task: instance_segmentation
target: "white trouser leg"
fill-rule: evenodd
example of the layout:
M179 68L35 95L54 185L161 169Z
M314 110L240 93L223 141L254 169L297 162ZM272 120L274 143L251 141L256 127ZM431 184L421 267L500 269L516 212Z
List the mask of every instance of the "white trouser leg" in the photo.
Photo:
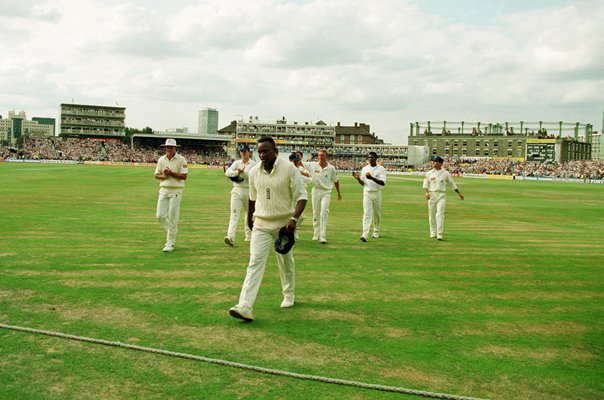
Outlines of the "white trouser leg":
M250 241L251 239L252 231L249 227L247 222L249 205L249 189L247 188L246 187L244 193L239 195L242 197L243 220L244 226L245 239L246 241Z
M241 213L244 212L245 237L249 240L251 236L251 232L247 226L248 195L247 191L243 188L234 188L231 192L230 215L227 237L228 237L234 241L236 237L236 233L237 227Z
M250 258L245 278L240 295L238 306L247 307L252 310L254 304L260 287L265 269L268 256L270 250L274 245L275 237L273 233L253 229L251 237L250 248ZM278 230L273 231L278 233Z
M319 240L326 240L327 225L328 225L329 210L331 199L331 192L324 192L321 197L321 204L320 223Z
M430 193L430 198L428 201L429 226L430 228L430 236L436 236L437 229L436 214L436 196L433 195L433 193Z
M320 236L320 225L321 203L321 198L318 192L313 188L311 192L312 205L313 221L313 239L319 240Z
M363 225L362 236L368 239L369 235L369 232L372 220L373 210L373 203L370 196L370 192L364 192L363 195L363 222L362 220Z
M429 217L430 233L431 236L436 236L441 237L443 233L444 229L444 215L446 202L446 198L445 193L439 192L430 192L430 198L428 202Z
M284 299L287 299L294 303L295 299L295 264L294 260L293 249L284 255L277 253L277 260L282 288L282 292Z
M380 232L381 222L381 191L377 191L375 192L371 192L372 205L373 209L373 233L374 237L378 237Z
M174 245L178 231L178 225L180 209L180 205L182 196L181 194L160 194L158 200L156 213L156 217L167 232L166 245Z
M436 205L436 214L437 236L442 237L444 229L445 210L446 202L446 197L444 193L440 195Z

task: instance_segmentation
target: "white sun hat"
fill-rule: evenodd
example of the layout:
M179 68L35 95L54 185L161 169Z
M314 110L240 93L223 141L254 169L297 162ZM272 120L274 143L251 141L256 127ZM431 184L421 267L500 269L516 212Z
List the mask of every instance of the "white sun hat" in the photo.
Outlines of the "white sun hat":
M161 147L171 146L174 147L180 147L180 145L177 145L175 139L166 139L166 140L165 144L161 145Z

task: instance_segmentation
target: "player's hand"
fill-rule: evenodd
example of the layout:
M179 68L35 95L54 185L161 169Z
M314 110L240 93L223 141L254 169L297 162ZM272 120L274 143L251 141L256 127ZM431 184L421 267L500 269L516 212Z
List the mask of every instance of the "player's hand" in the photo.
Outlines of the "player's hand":
M369 172L367 173L366 174L366 178L369 179L373 180L373 178L370 172Z
M429 193L425 193L425 197L428 201L430 198L430 194Z
M341 201L342 199L342 197L340 193L339 192L337 197L338 201Z
M286 232L291 233L289 232L294 232L296 228L297 224L293 219L290 219L286 225Z
M164 171L164 176L168 177L169 176L170 176L172 172L170 168L165 168Z
M354 171L353 170L352 175L355 179L359 179L359 177L360 177L358 172Z

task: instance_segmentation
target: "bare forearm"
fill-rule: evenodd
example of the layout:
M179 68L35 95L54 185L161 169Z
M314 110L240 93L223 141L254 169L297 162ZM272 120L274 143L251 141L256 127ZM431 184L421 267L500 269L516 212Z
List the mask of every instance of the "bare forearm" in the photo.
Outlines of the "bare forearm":
M247 220L247 224L250 229L253 229L253 217L255 210L255 201L249 200L248 203L248 209Z
M303 213L307 203L307 200L305 199L300 199L296 204L296 206L293 217L297 219Z

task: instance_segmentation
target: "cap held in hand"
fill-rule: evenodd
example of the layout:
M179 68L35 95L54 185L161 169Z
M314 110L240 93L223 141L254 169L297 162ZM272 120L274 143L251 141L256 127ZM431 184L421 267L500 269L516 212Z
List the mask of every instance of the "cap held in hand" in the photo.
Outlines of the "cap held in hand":
M285 225L284 227L280 228L278 237L275 241L275 251L281 254L287 254L291 250L295 243L294 231L287 232Z

